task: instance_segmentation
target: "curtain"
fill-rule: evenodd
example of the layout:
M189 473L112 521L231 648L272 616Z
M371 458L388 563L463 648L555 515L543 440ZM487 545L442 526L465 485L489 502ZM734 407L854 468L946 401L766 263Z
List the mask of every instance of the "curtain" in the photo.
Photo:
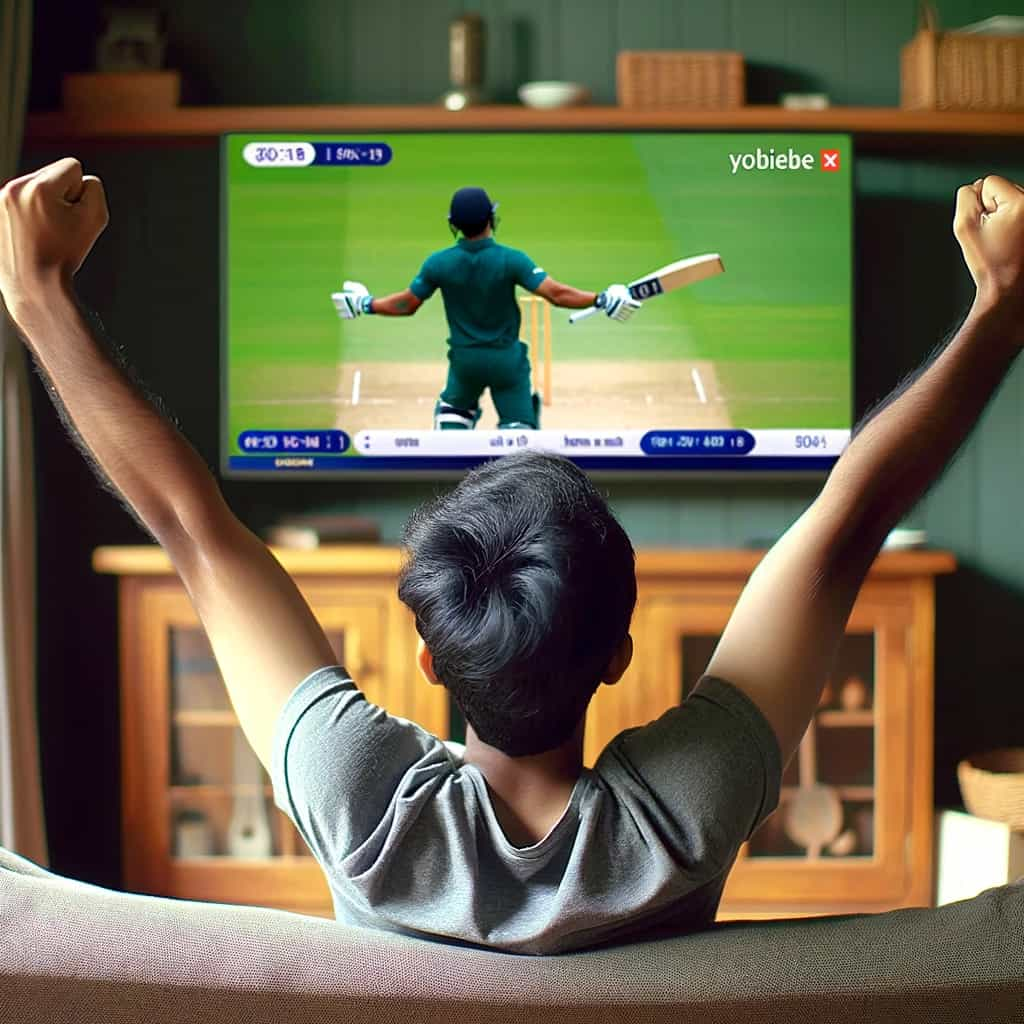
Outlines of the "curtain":
M40 772L36 695L35 636L36 631L34 482L32 468L32 429L26 353L4 313L0 310L0 844L44 865L47 858ZM15 176L20 155L28 91L32 20L32 0L0 0L0 182Z

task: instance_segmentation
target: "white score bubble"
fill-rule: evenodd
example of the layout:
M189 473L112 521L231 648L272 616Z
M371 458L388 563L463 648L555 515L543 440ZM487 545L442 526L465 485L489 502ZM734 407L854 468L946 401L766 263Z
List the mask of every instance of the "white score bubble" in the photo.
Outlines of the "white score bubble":
M313 144L301 141L267 142L249 142L244 146L242 154L245 162L251 166L259 168L280 168L303 167L311 165L315 160L316 152Z

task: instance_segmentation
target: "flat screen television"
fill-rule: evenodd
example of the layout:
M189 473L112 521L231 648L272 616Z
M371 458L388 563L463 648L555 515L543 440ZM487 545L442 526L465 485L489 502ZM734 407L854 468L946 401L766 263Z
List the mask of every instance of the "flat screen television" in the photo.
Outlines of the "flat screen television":
M589 470L633 473L824 471L834 462L850 435L852 360L852 152L849 136L812 134L692 134L692 133L338 133L331 136L227 134L222 141L222 470L233 478L453 472L528 446L564 452ZM492 338L474 355L485 367L496 354L487 345L520 347L540 427L503 429L483 378L478 418L473 429L447 429L437 401L448 384L449 327L444 296L439 290L411 316L362 315L342 320L332 299L346 280L362 282L374 297L404 291L419 274L427 255L455 244L448 225L449 202L456 189L481 186L497 206L496 242L523 252L554 279L591 292L615 282L630 283L680 259L717 253L725 271L683 288L660 290L656 284L640 290L647 297L627 323L598 315L570 324L570 311L533 298L521 287L502 300L522 311L518 331L496 342Z

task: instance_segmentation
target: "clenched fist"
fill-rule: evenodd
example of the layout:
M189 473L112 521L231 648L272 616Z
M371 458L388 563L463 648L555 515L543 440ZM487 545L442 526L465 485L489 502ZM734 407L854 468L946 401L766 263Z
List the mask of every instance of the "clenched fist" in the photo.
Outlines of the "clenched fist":
M961 247L968 267L977 287L979 299L1018 311L1024 310L1024 189L1001 176L991 175L958 189L954 226L954 234Z
M11 180L0 191L0 291L14 319L34 302L38 303L46 288L68 281L76 273L109 220L103 187L96 177L83 175L80 163L72 158L64 158L30 174Z

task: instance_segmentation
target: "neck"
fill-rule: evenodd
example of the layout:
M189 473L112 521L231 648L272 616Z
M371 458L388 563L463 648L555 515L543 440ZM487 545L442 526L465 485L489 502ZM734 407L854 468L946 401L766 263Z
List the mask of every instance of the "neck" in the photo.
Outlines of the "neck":
M471 726L467 724L464 762L476 765L491 786L506 795L574 784L583 771L583 746L585 722L582 718L572 736L560 746L536 755L513 757L481 741Z

